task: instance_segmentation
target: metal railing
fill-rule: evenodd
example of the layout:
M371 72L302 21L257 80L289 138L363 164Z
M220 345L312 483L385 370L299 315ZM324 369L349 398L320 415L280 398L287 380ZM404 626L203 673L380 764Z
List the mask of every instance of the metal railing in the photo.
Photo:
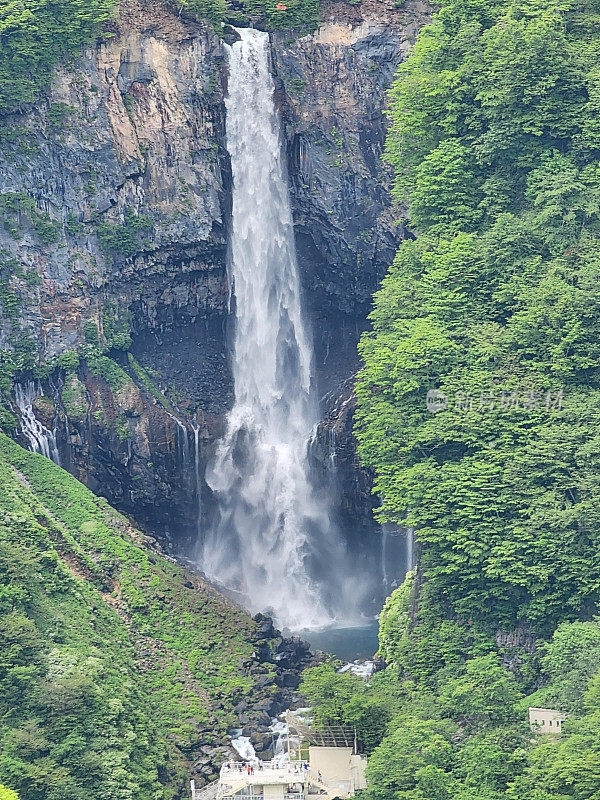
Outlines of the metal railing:
M306 739L313 745L329 747L352 747L356 752L356 730L353 726L335 725L326 725L321 729L317 730L308 725L301 717L288 710L286 713L286 720L288 727L294 729L298 734Z
M230 797L233 800L263 800L264 796L263 794L246 794L248 793L241 794L237 794L231 795L224 795L222 800L229 800Z
M193 796L192 800L214 800L217 796L218 791L219 787L219 779L203 787L199 788L194 788Z
M251 774L256 775L267 771L278 772L287 771L295 774L295 768L298 767L298 774L301 774L308 769L308 761L291 761L276 765L269 761L258 761L251 765L255 771ZM239 774L243 777L247 774L248 764L244 762L229 762L221 767L221 776Z

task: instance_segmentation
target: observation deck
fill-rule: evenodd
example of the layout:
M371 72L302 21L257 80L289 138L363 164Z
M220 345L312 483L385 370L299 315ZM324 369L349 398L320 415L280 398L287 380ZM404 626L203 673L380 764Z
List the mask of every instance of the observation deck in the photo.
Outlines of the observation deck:
M287 760L261 761L257 759L246 762L229 761L221 767L219 780L200 789L196 789L192 781L192 800L334 800L353 797L357 790L366 788L365 774L366 758L356 752L355 732L351 729L341 728L329 728L323 731L316 731L307 725L298 717L289 712L286 717L289 742L289 729L293 728L308 747L308 759L294 759L295 751L288 750Z

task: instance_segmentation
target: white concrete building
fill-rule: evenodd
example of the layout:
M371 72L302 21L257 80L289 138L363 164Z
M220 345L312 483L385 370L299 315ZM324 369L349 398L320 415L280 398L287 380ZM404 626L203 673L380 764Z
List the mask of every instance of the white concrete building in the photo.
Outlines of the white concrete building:
M562 726L568 715L556 709L541 708L529 707L529 721L531 730L536 733L560 736L562 732Z
M366 759L362 756L353 754L351 748L324 748L310 746L310 761L296 761L280 764L273 762L257 762L251 765L243 762L230 762L221 767L219 781L197 790L192 781L192 800L333 800L353 797L357 789L366 788L364 773Z

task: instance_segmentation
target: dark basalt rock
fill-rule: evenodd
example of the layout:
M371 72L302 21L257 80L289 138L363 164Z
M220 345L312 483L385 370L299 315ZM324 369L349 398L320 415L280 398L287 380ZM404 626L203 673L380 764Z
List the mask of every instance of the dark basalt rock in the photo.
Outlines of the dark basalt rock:
M309 645L298 636L284 637L275 627L271 618L263 614L259 614L254 617L257 626L251 640L268 646L268 653L264 652L263 647L255 647L253 659L245 668L246 673L255 676L262 668L275 669L275 680L265 676L264 683L254 677L252 691L241 700L234 708L243 735L249 736L258 753L266 759L272 756L273 737L269 730L272 719L287 709L303 705L304 701L297 692L303 670L320 662L325 655L312 652Z
M238 27L247 27L247 25L243 24L236 20L231 20L231 24L225 25L221 33L221 36L224 42L230 46L231 46L236 42L240 40L240 36L233 26ZM244 22L242 19L242 23Z
M282 688L297 689L300 682L300 675L296 672L292 670L285 670L279 674L276 679L276 684Z
M260 613L255 615L254 619L259 626L255 635L256 635L257 639L271 639L276 638L279 634L277 630L275 629L272 618L264 614Z
M386 96L398 63L402 60L420 23L425 19L425 6L407 3L401 11L392 3L365 0L355 7L337 1L324 5L321 28L314 34L291 43L283 32L273 35L273 62L279 82L280 102L284 119L299 261L307 301L314 315L343 315L364 320L374 291L391 262L404 231L395 226L389 191L391 174L381 160L384 145Z

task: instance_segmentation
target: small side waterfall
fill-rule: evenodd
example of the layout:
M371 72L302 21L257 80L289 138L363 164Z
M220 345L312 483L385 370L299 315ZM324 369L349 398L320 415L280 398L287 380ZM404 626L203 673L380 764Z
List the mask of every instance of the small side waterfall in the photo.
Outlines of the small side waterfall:
M29 381L24 384L15 383L14 388L15 402L19 412L20 425L22 433L29 443L31 450L45 456L60 465L60 460L55 431L47 428L35 417L33 406L35 398L43 394L40 387L36 387L35 381Z
M334 598L344 608L341 588L344 557L343 547L330 522L327 504L311 485L307 460L307 443L319 417L311 386L312 345L302 317L291 211L280 138L280 125L274 102L274 83L269 68L269 35L255 30L241 29L240 40L229 49L230 71L226 131L234 182L229 282L234 292L235 328L233 363L235 403L228 417L227 428L205 476L218 501L218 519L203 542L202 566L209 577L240 593L252 611L270 610L281 624L294 628L321 626L333 620L336 613ZM355 611L354 602L345 611ZM355 583L351 595L357 596Z
M389 523L383 523L381 527L381 570L384 593L389 594L404 580L405 574L415 568L414 541L414 529L410 527L402 527Z
M336 454L336 432L333 423L329 432L328 450L329 448L329 468L335 471L337 459Z
M190 448L190 432L188 426L181 419L167 410L166 414L176 423L177 437L176 441L177 455L181 470L181 478L183 485L195 495L196 503L196 519L195 524L197 537L202 532L202 483L200 441L200 427L197 422L192 422L190 426L193 433L193 444Z
M415 567L414 544L414 528L410 527L406 529L406 537L407 559L407 571L411 571Z
M381 534L382 538L381 547L381 571L384 590L387 594L390 590L390 581L388 573L388 542L390 534L388 524L384 523L381 528Z
M200 468L200 450L199 435L200 429L197 423L193 425L194 441L194 469L195 487L197 503L197 514L196 525L198 537L200 536L202 528L202 478Z
M176 416L168 411L164 411L175 423L177 427L177 444L178 456L181 462L183 469L183 478L186 479L187 475L187 466L189 462L189 449L188 430L185 424Z

